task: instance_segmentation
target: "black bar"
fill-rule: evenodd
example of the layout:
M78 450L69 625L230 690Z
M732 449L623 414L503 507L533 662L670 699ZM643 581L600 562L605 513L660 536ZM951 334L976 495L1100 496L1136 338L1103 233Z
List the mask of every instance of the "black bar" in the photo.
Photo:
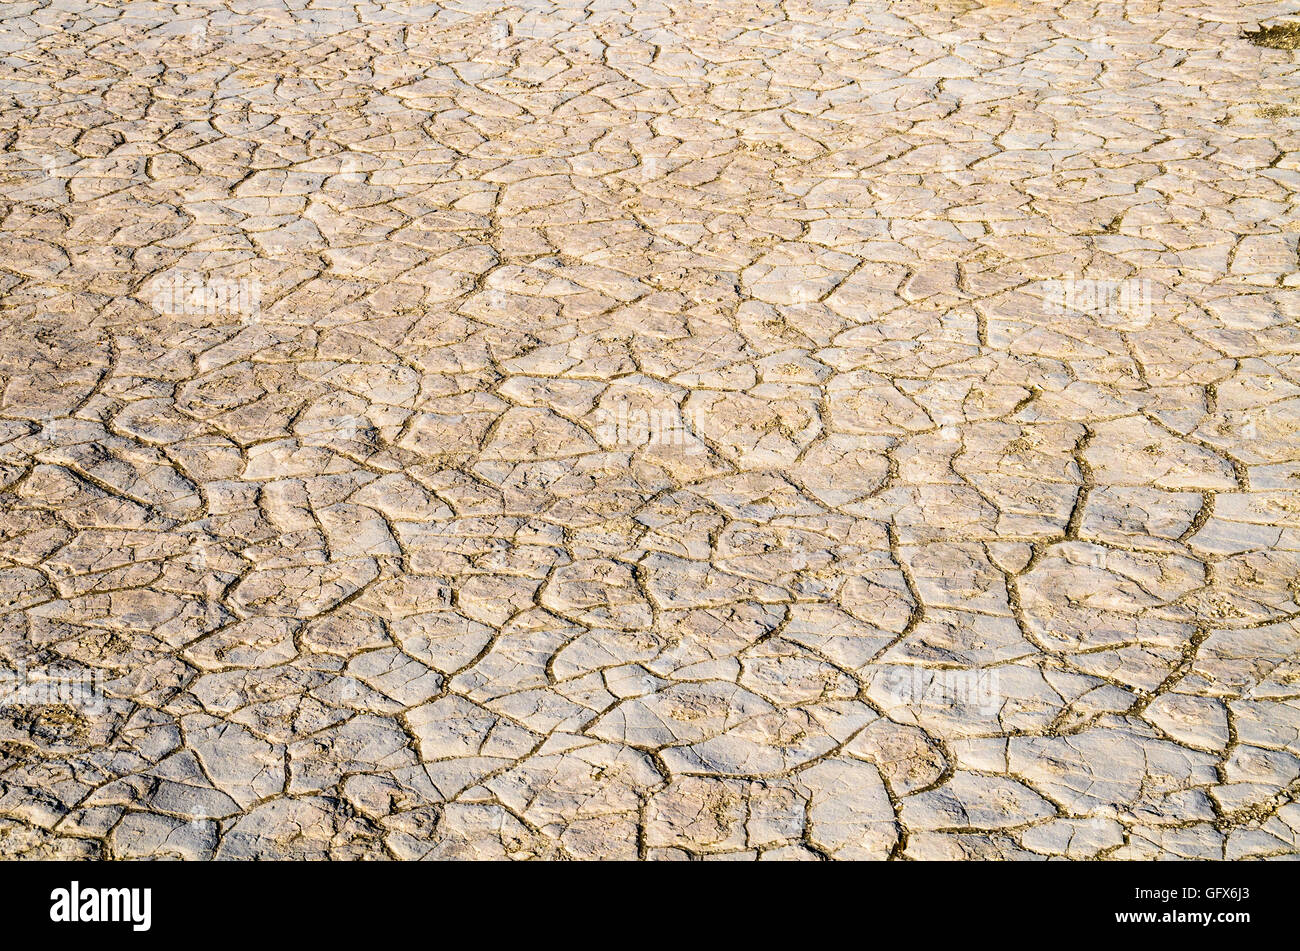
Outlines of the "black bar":
M402 929L427 929L433 945L451 941L444 924L466 925L494 943L513 933L534 940L612 944L676 932L690 941L752 931L766 941L782 935L801 940L831 941L827 926L846 927L870 944L871 935L912 931L922 940L1023 935L1041 942L1096 935L1183 939L1190 930L1228 941L1262 925L1276 930L1293 922L1294 880L1285 863L897 863L797 865L698 862L685 864L337 863L10 863L0 863L0 916L9 928L56 938L113 936L129 942L213 943L320 940L336 947L349 940L375 941ZM52 922L52 894L76 881L82 898L92 889L150 889L149 929L136 931L132 922ZM1132 914L1154 915L1150 921L1119 919Z

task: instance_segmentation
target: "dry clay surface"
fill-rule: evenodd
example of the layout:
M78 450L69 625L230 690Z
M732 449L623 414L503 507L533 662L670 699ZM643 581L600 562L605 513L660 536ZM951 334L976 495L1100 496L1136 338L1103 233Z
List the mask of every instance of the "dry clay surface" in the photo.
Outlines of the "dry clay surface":
M934 0L487 3L13 2L0 14L0 665L22 681L0 707L0 856L15 858L1250 858L1300 855L1300 342L1297 261L1300 106L1295 35L1280 28L1295 3ZM47 691L54 682L93 685L71 700Z

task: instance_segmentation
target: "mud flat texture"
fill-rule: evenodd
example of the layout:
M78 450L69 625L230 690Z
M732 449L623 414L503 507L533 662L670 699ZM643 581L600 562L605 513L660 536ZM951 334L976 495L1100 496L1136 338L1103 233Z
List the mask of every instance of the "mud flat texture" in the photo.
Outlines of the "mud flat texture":
M626 859L1268 858L1300 855L1300 303L1297 266L1300 100L1295 3L959 0L481 3L54 2L0 7L0 856L35 857Z

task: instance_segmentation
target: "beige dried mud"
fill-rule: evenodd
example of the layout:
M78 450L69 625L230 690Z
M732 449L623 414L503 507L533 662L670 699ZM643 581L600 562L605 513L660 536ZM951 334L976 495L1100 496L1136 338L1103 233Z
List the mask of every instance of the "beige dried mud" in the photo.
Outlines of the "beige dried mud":
M1299 28L1273 3L1173 0L1095 7L1058 0L828 0L587 3L548 10L494 1L186 5L36 0L0 11L0 858L668 860L1293 858L1300 854L1300 215Z

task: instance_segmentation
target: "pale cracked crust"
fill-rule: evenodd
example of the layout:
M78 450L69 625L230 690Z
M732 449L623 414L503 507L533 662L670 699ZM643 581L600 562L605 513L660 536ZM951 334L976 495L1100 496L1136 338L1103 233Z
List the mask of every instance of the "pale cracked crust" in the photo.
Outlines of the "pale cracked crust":
M1300 766L1300 372L1296 261L1297 61L1286 30L1243 35L1298 9L1291 3L974 0L568 3L532 13L485 3L240 4L5 3L0 17L0 664L47 677L102 678L103 703L9 702L0 711L0 857L407 858L1227 858L1296 856ZM1150 313L1044 307L1049 282L1075 279L1140 290Z

